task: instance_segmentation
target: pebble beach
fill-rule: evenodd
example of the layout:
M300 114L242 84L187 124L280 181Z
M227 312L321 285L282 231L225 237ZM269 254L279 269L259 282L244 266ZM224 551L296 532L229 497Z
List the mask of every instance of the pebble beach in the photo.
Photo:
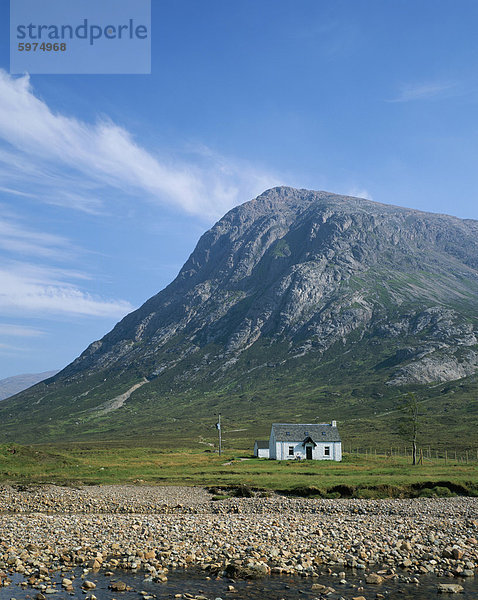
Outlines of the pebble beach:
M401 500L325 499L302 499L279 496L228 499L215 501L207 490L201 488L138 486L94 486L75 489L55 486L21 487L0 487L0 581L4 586L13 573L21 574L30 585L47 584L51 574L82 567L85 572L140 572L153 581L166 581L169 573L177 569L194 568L202 570L205 576L228 576L232 578L259 578L274 574L287 574L310 578L311 585L324 572L336 572L342 580L350 569L361 572L367 583L379 585L388 579L396 577L407 578L418 583L422 575L434 574L447 579L453 587L474 576L478 567L478 498L430 498Z

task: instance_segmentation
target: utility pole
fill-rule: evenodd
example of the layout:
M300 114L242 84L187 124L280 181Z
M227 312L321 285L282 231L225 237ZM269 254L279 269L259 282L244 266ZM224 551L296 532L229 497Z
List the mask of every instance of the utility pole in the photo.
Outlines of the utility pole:
M218 416L218 421L216 424L216 428L218 429L219 441L219 455L221 455L222 451L222 443L221 424L221 413L219 413Z

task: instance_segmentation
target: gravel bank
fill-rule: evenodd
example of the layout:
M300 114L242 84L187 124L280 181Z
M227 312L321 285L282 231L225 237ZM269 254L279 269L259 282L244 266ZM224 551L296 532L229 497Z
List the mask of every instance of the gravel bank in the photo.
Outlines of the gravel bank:
M130 486L103 486L74 489L50 486L26 489L0 488L0 571L21 573L32 582L47 581L51 570L73 568L142 570L155 580L165 579L170 569L199 565L208 575L225 571L232 576L260 577L272 572L298 574L312 578L329 569L340 571L354 567L378 585L386 578L396 577L396 569L405 569L411 580L427 572L457 578L473 577L478 566L478 498L394 500L321 500L293 499L280 497L232 499L214 502L206 490L197 488Z
M79 513L83 514L96 513L117 513L136 514L165 513L170 511L185 512L194 512L199 505L208 506L211 496L205 489L197 487L117 485L91 486L76 488L43 485L41 486L0 486L0 513L26 513L37 512L60 513Z

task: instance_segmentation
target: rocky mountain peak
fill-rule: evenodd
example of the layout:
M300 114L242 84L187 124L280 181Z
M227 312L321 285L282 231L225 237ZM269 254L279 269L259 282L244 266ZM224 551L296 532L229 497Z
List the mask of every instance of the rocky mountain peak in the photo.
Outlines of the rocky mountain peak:
M158 360L144 375L155 376L166 368L173 353L175 362L211 343L217 343L232 360L262 337L272 340L287 340L293 347L314 348L323 352L338 340L343 340L355 330L376 326L378 320L388 322L392 313L406 305L415 305L415 312L456 302L469 294L469 284L477 284L478 246L476 223L336 194L278 187L266 191L255 199L231 210L200 238L196 248L174 281L115 327L100 343L95 343L69 368L67 372L91 368L139 362L145 349ZM179 344L165 357L161 351L175 337Z

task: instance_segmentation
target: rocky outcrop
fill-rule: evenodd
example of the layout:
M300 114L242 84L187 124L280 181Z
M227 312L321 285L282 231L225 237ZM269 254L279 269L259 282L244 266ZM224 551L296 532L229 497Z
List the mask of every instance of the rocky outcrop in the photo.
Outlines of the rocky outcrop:
M412 362L400 368L395 377L388 383L396 385L411 383L420 383L418 384L437 382L443 382L455 380L472 375L478 370L478 354L472 351L467 353L460 359L456 355L439 352L434 352L430 355Z

